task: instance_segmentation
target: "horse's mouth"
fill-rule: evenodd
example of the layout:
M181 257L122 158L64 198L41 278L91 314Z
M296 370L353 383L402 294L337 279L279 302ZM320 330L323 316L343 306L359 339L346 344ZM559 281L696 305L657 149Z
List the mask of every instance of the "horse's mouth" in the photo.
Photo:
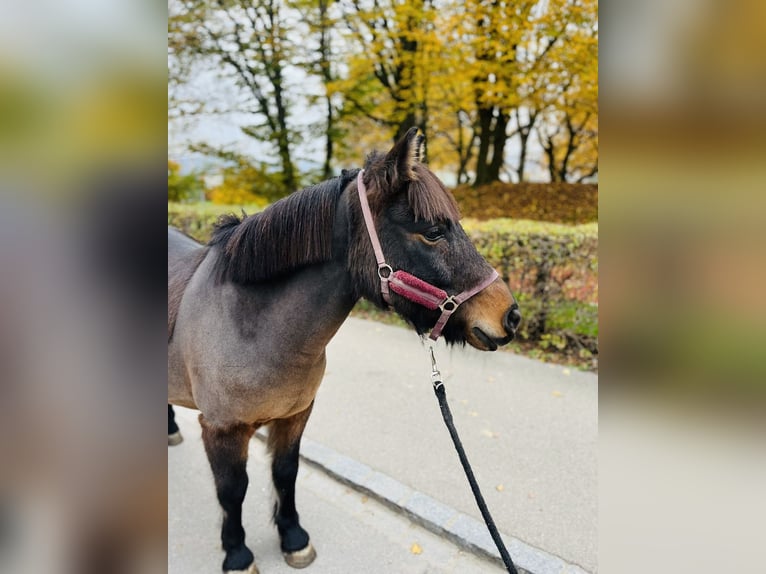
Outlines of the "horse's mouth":
M482 346L481 350L494 351L500 347L510 342L514 337L513 333L503 338L493 338L478 327L473 327L471 331L475 338ZM473 345L478 347L478 345Z
M495 351L498 347L497 343L490 337L479 328L475 326L472 330L474 335L484 346L486 350L491 351Z

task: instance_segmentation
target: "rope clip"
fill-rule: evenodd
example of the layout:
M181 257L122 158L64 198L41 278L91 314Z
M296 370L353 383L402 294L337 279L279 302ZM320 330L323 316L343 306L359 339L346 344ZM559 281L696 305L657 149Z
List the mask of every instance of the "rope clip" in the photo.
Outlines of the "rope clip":
M434 352L433 346L429 347L432 368L431 375L432 384L436 390L439 386L443 386L443 382L441 380L441 374L438 368L435 357Z

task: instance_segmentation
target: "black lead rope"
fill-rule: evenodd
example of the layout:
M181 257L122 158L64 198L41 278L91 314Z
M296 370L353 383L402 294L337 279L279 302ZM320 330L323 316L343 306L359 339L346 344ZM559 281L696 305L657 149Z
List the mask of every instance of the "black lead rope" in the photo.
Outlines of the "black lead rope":
M507 571L511 574L519 574L507 550L491 515L478 485L454 424L452 415L446 397L446 391L436 364L432 346L430 349L432 365L432 381L434 390L443 418L453 442L477 504L490 534L499 552Z

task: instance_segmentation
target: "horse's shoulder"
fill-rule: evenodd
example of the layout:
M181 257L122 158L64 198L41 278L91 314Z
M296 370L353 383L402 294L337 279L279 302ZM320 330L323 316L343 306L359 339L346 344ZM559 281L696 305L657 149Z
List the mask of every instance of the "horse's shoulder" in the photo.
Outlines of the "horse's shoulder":
M207 254L208 249L177 230L169 227L168 232L168 340L171 340L183 295L195 272Z

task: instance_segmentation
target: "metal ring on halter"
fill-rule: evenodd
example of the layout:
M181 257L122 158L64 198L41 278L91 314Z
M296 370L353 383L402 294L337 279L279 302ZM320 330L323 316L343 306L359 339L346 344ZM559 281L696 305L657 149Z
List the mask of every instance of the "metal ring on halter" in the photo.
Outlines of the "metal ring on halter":
M387 264L383 263L378 266L378 275L381 280L386 280L390 278L393 273L393 269ZM382 271L387 270L387 274L383 275Z
M449 296L448 298L444 300L440 305L439 303L439 309L443 312L454 312L460 304L454 300L453 296Z

